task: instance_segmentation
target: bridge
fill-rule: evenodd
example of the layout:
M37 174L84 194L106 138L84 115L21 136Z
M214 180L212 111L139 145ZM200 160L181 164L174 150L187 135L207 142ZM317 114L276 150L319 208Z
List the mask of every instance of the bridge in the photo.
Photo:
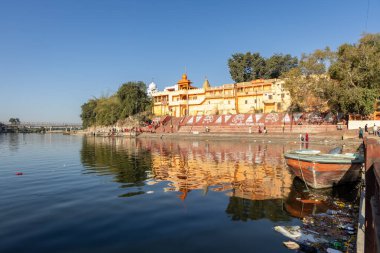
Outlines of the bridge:
M45 128L47 131L62 130L66 130L64 131L71 130L75 130L82 129L82 124L80 123L75 123L55 122L21 122L17 124L12 124L0 121L0 128L15 129L20 129L24 128L35 129Z

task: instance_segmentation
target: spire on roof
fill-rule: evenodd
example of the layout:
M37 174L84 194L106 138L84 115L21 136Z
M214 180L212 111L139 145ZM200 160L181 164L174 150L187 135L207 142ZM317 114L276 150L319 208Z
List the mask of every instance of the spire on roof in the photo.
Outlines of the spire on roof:
M203 87L205 90L210 88L211 86L207 78L207 76L203 84Z

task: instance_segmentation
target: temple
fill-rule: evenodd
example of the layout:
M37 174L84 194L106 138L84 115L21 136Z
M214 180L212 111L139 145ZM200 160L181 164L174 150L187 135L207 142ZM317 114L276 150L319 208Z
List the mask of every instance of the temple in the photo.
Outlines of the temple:
M246 82L231 84L226 84L219 86L212 87L206 78L201 89L191 85L192 83L188 78L186 74L182 74L182 79L177 82L177 84L166 88L162 91L158 91L152 92L153 104L152 113L157 116L168 115L176 117L205 115L255 113L264 112L262 113L283 112L287 110L291 101L289 92L283 88L284 81L279 79L270 79L266 80L262 79L254 80L250 82Z

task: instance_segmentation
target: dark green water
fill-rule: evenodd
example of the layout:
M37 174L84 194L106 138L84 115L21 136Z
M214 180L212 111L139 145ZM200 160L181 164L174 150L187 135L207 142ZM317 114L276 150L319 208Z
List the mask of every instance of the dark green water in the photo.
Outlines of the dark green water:
M301 224L298 217L304 212L313 212L317 210L315 206L301 210L293 200L303 192L303 185L293 180L293 176L284 165L283 152L300 147L293 143L275 144L250 140L245 142L174 140L87 138L76 136L25 134L0 134L0 252L213 252L290 252L281 245L286 238L274 231L272 226ZM329 149L328 145L309 148ZM15 175L20 171L24 175Z

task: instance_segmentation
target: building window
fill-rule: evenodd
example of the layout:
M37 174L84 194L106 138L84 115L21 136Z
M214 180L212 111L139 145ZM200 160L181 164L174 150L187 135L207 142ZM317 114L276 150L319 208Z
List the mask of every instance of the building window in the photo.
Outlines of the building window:
M285 96L285 94L281 94L281 98L284 98Z
M248 104L248 102L249 101L245 100L245 104Z
M268 95L268 98L271 99L274 97L272 95Z
M228 104L230 104L230 101L228 99Z
M210 101L208 101L208 104L210 104Z

